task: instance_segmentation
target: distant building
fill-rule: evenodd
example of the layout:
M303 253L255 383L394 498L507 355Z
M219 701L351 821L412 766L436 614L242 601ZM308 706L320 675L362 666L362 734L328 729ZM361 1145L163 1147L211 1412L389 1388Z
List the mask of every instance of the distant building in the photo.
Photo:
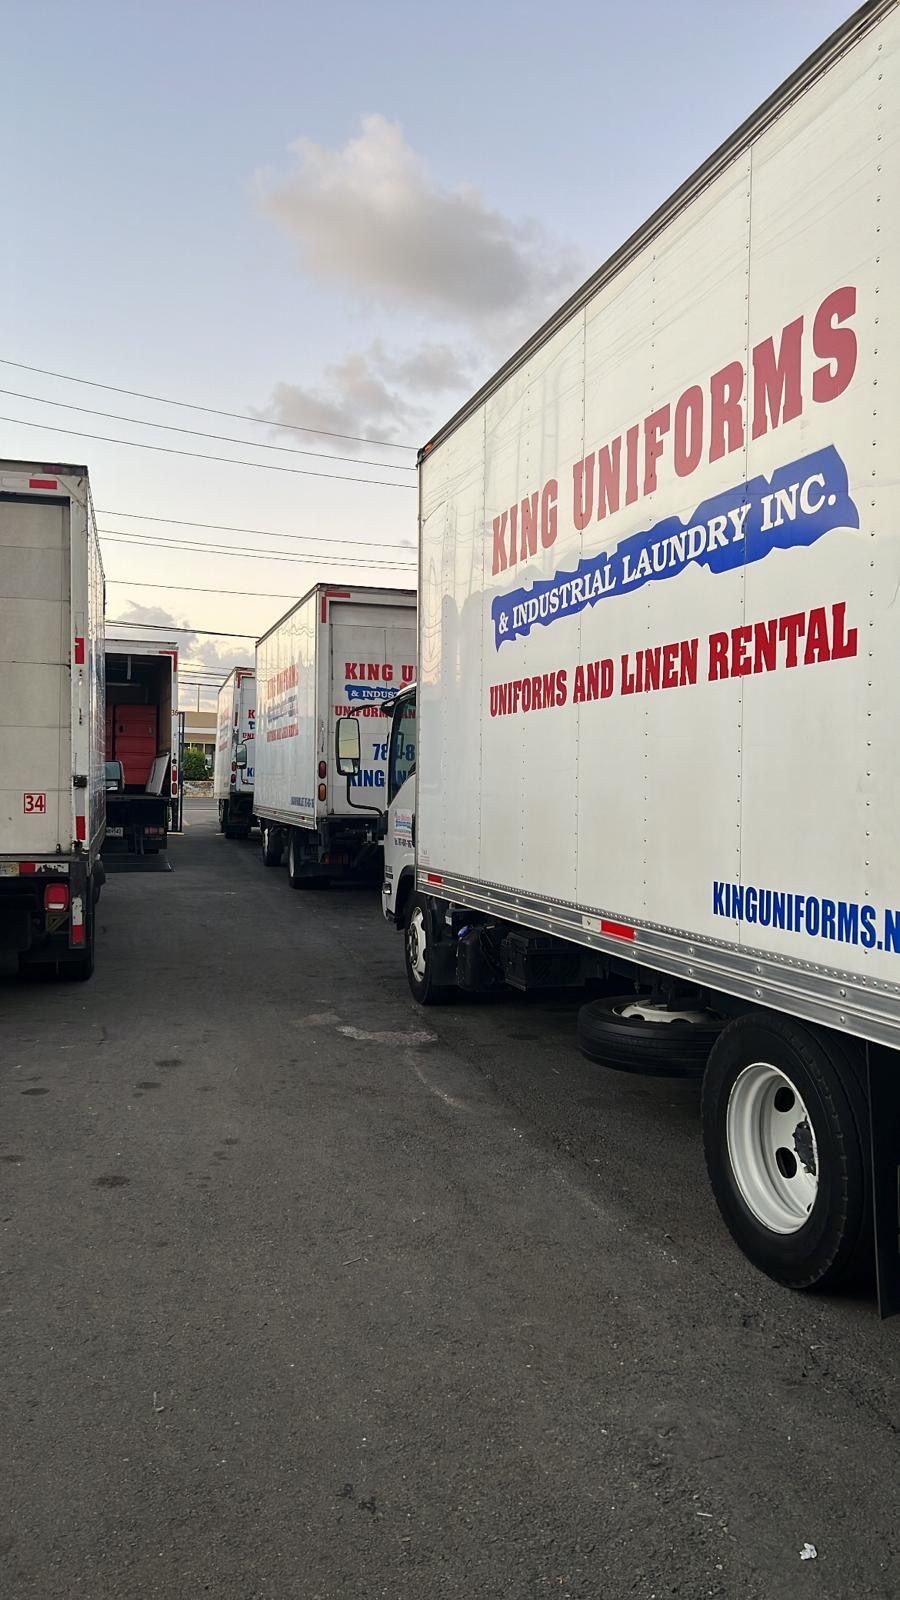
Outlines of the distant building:
M184 742L186 748L200 749L212 763L214 759L216 744L216 713L214 708L204 711L186 710L184 714L185 720Z

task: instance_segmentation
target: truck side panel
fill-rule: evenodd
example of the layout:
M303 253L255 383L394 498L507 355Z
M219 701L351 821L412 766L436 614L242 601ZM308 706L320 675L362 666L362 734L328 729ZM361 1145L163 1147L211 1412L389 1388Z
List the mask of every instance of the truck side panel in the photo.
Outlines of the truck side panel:
M900 184L900 15L894 10L823 73L586 302L421 460L421 630L418 861L455 897L580 942L884 1039L900 998L900 894L893 814L900 773L895 703L900 641L892 610L900 582L895 446L898 417L900 225L883 198Z
M352 793L356 804L384 805L388 723L381 713L381 704L414 678L416 638L414 616L408 607L334 602L330 608L326 661L328 705L324 725L325 739L322 755L331 770L333 759L335 722L340 715L355 714L361 721L362 767ZM353 805L348 802L346 782L334 779L329 786L327 809L331 815L352 815Z
M257 733L254 766L255 805L257 810L300 826L315 826L317 742L316 687L318 595L315 590L258 643L256 665Z
M241 673L239 678L238 701L238 722L237 729L238 743L245 745L247 752L247 765L237 771L237 789L245 794L254 790L255 768L256 721L256 682L255 675L251 673Z

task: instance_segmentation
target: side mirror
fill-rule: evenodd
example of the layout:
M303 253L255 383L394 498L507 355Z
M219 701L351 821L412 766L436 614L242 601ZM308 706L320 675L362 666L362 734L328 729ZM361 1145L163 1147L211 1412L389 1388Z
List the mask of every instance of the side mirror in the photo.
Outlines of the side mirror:
M241 744L236 748L235 755L235 766L239 769L245 769L247 766L247 749L246 744Z
M339 775L343 777L351 777L359 773L361 765L361 749L359 719L354 716L338 718L336 726L336 762Z

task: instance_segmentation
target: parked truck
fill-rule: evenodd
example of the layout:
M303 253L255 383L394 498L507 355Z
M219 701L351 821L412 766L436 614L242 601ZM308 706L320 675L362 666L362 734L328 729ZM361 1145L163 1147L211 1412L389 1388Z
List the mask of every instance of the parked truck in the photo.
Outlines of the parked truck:
M107 780L106 853L126 853L140 856L157 854L167 846L169 828L175 823L180 779L178 746L177 687L178 647L175 641L152 642L118 637L106 641L105 749Z
M382 702L413 677L415 656L415 593L406 590L318 584L256 643L257 736L255 741L254 808L260 824L264 864L277 866L286 852L291 886L301 888L348 876L381 876L380 827L386 768L386 727L381 711ZM336 722L353 713L364 722L365 733L360 764L350 783L337 779L330 766ZM249 761L248 748L238 752L238 763Z
M256 716L256 684L254 668L236 667L228 676L218 693L216 724L216 748L214 766L214 797L217 803L219 826L227 839L248 839L254 820L254 795Z
M18 957L20 968L52 967L59 976L87 979L94 969L95 905L104 877L99 855L105 826L104 760L104 577L86 467L0 460L0 669L2 677L3 758L0 779L0 949Z
M900 860L897 843L900 538L895 458L900 412L900 231L893 199L900 183L900 13L894 3L862 7L432 439L419 455L419 681L393 702L387 778L384 909L403 929L409 989L423 1005L463 992L598 983L603 993L579 1012L579 1041L590 1058L622 1068L703 1073L702 1122L708 1175L724 1222L748 1257L780 1283L803 1289L843 1282L875 1256L882 1312L900 1310ZM368 729L339 726L339 771L355 772Z

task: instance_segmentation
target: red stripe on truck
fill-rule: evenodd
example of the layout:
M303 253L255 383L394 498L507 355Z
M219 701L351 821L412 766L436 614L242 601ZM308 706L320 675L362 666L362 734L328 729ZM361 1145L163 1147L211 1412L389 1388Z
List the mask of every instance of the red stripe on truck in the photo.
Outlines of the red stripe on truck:
M74 661L76 665L83 665L85 661L85 641L83 637L76 636L74 640Z
M29 488L39 490L52 490L54 491L58 489L58 482L54 479L48 479L34 478L29 480Z
M75 836L77 841L85 841L86 837L86 818L83 816L76 816L75 821Z
M612 920L600 919L600 930L601 934L627 941L633 941L635 937L635 928Z
M434 873L428 873L426 876L427 883L437 885L439 886L443 884L443 879L442 875Z
M335 589L331 589L323 592L321 603L321 620L323 624L327 622L327 603L329 598L334 599L350 599L351 595L349 591L343 591Z

